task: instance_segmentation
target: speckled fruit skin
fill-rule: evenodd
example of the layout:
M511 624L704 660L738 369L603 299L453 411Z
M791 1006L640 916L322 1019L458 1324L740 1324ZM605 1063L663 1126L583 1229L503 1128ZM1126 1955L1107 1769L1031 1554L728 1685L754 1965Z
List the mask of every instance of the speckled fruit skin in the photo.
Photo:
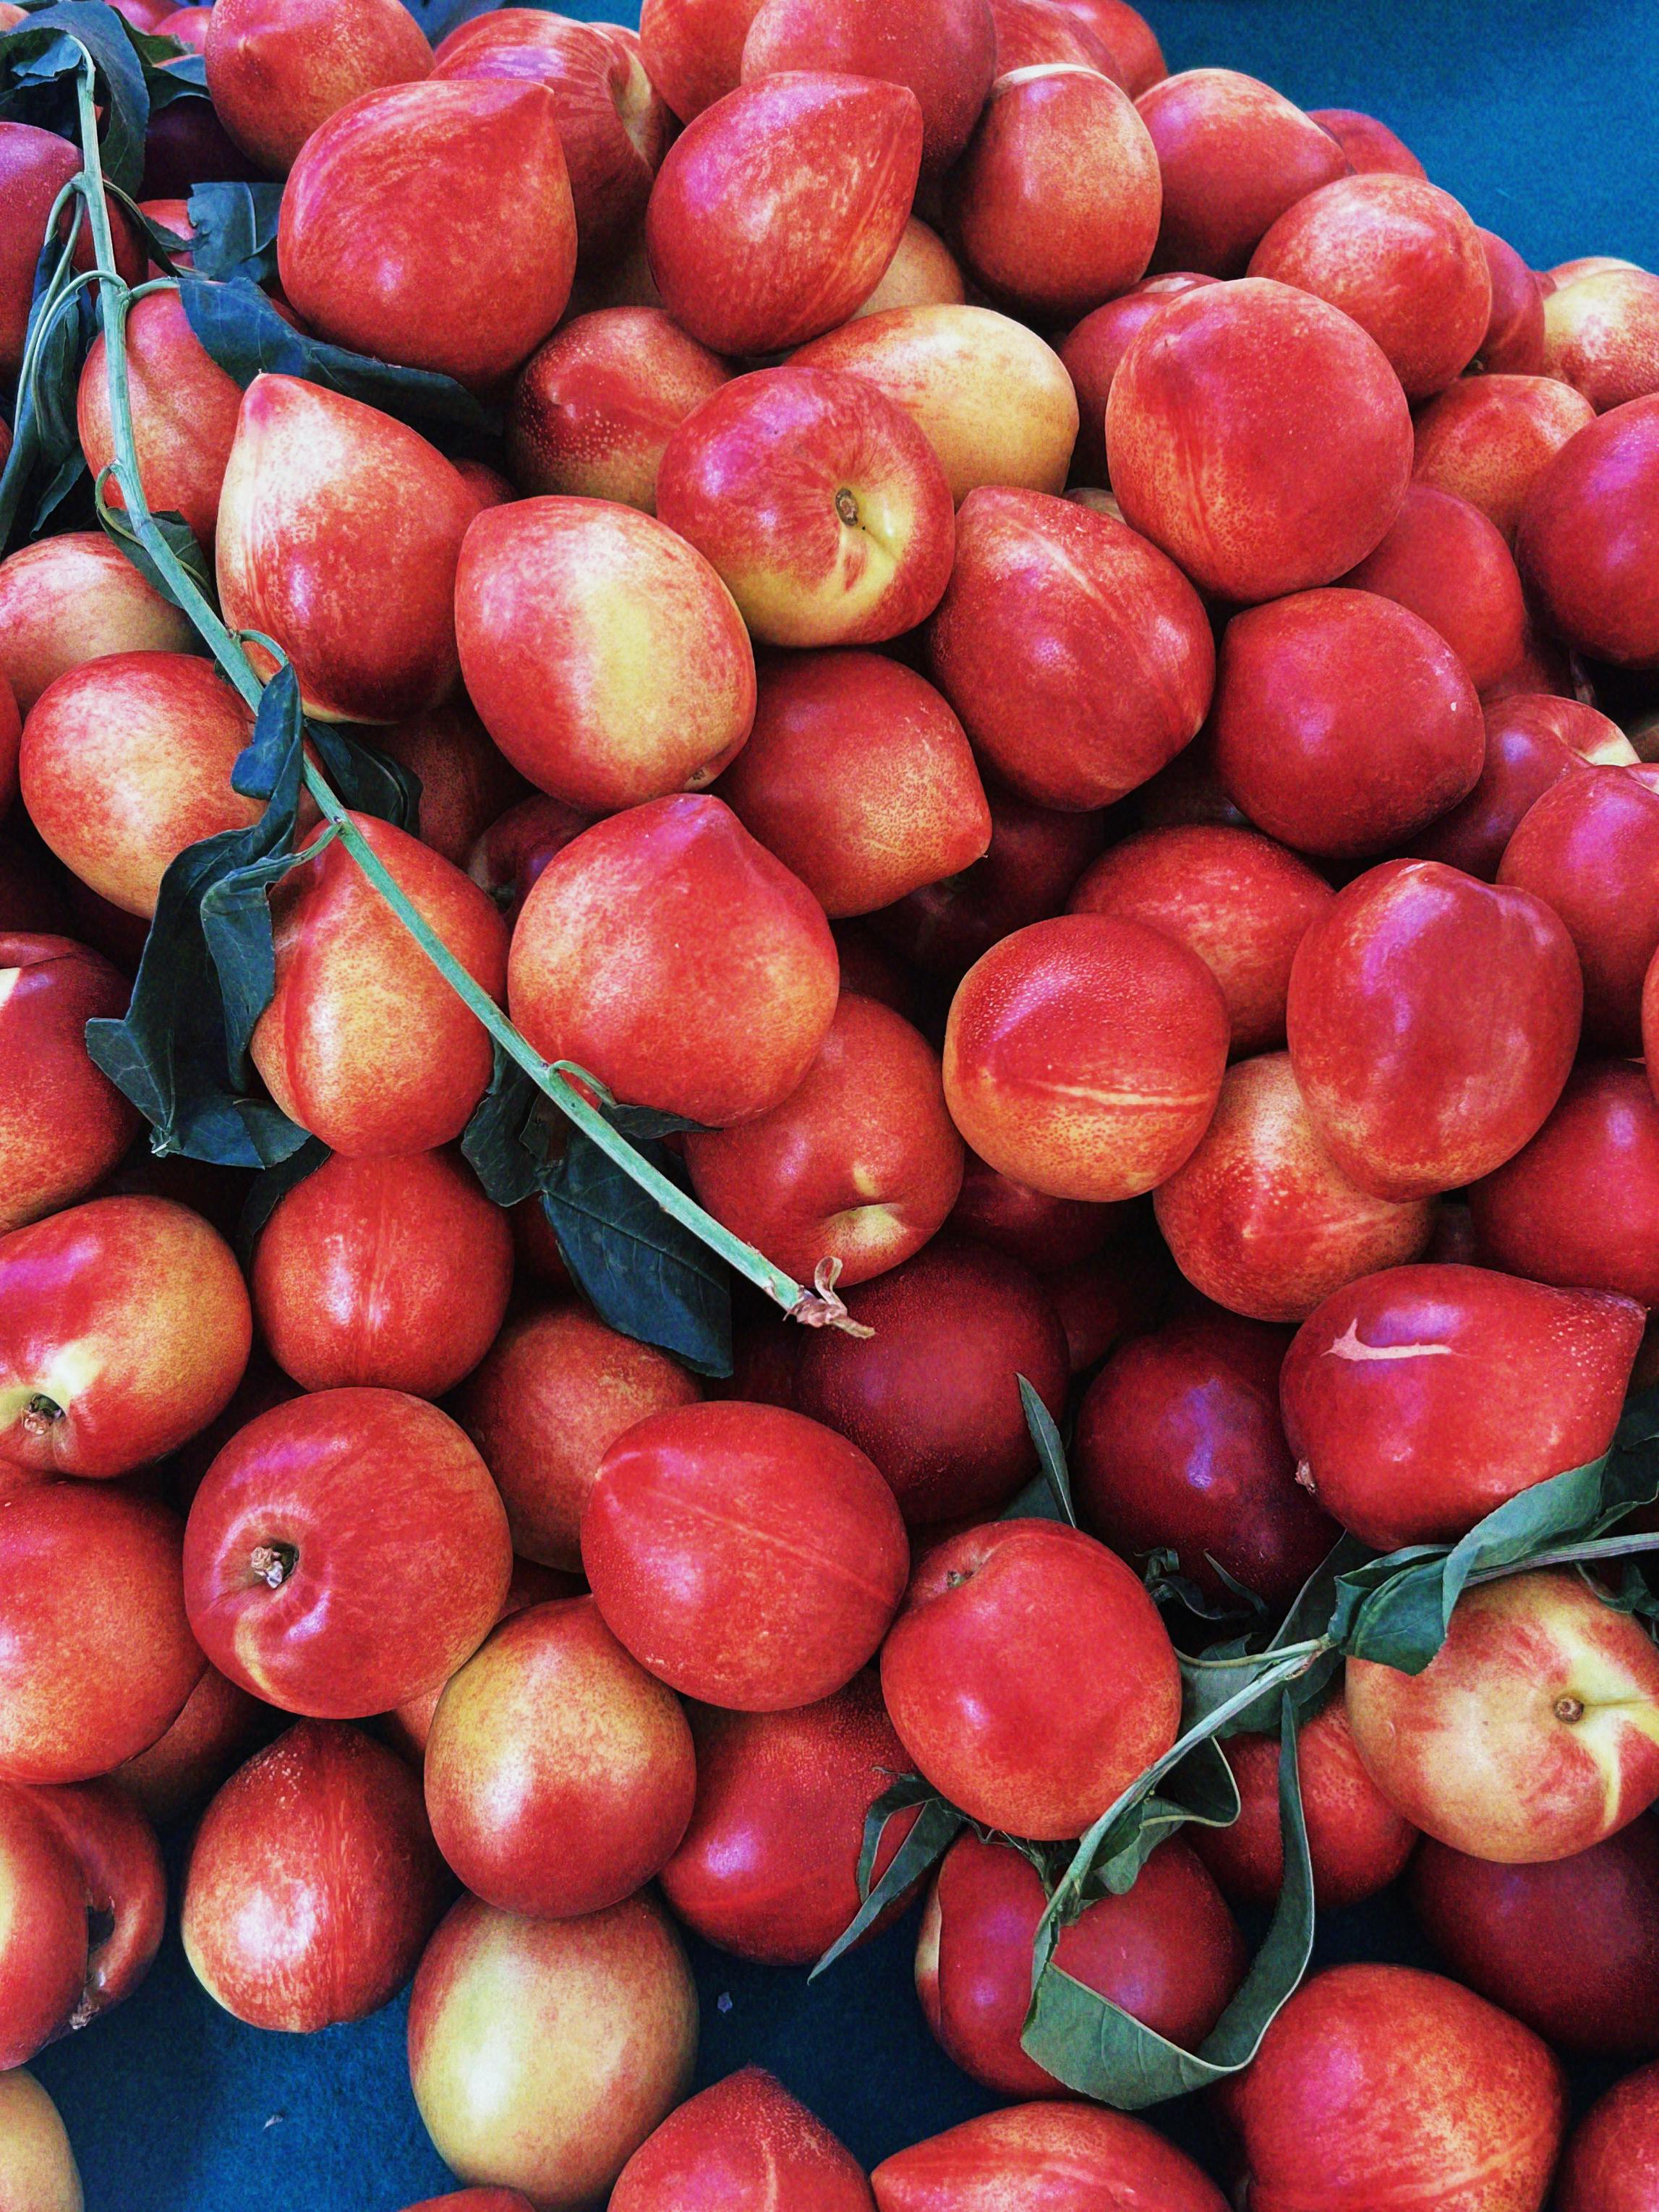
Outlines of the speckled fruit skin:
M935 1876L920 1928L915 1966L917 1990L929 2027L948 2055L975 2080L1005 2097L1063 2096L1064 2087L1021 2048L1020 2037L1030 1998L1032 1948L1048 1899L1041 1876L1022 1851L968 1833L953 1844ZM1248 1957L1242 1936L1208 1874L1187 1843L1176 1838L1154 1850L1125 1895L1100 1898L1061 1931L1055 1952L1056 1966L1168 2039L1190 2051L1207 2037L1243 1978Z
M1641 1000L1645 976L1659 947L1659 774L1588 765L1541 795L1522 820L1508 844L1498 872L1498 882L1530 890L1553 907L1573 939L1584 980L1583 1042L1587 1047L1633 1057L1642 1051Z
M561 1570L579 1570L580 1515L600 1462L610 1446L640 1419L699 1401L699 1384L664 1352L611 1330L574 1300L556 1305L535 1307L514 1316L459 1395L452 1408L478 1448L503 1498L517 1554Z
M1095 915L1073 915L1031 925L1004 939L969 970L951 1003L944 1048L945 1093L953 1119L971 1149L1002 1172L1052 1195L1099 1201L1129 1199L1157 1186L1192 1154L1216 1108L1230 1041L1230 1021L1220 987L1197 953L1139 922Z
M146 294L131 305L125 326L131 410L141 485L152 512L179 512L204 549L213 546L222 479L234 440L242 388L212 360L192 331L176 292ZM100 334L88 351L77 392L76 422L82 450L94 477L113 458L104 338ZM119 512L125 505L119 486L112 477L106 485L106 501Z
M856 4L827 5L827 0L771 0L757 12L742 44L741 72L743 82L788 71L832 71L904 84L916 95L922 118L921 167L931 174L947 169L963 151L997 75L995 25L988 0L929 0L920 7L896 0L856 0Z
M1357 1965L1331 1968L1304 1985L1269 2028L1255 2062L1222 2089L1221 2100L1243 2144L1251 2212L1358 2212L1375 2203L1375 2176L1383 2172L1402 2212L1541 2212L1566 2119L1565 2083L1558 2061L1528 2030L1452 1981L1398 1966Z
M1577 1046L1583 986L1571 938L1553 911L1528 892L1486 885L1440 863L1394 860L1370 870L1350 883L1304 938L1292 966L1286 1018L1291 1064L1318 1140L1347 1178L1375 1195L1405 1200L1463 1186L1511 1158L1543 1124L1561 1094Z
M1659 1824L1648 1815L1584 1852L1542 1865L1503 1867L1468 1856L1425 1839L1412 1868L1408 1890L1415 1914L1436 1948L1459 1978L1517 2017L1560 2050L1642 2059L1659 2053Z
M1618 664L1644 669L1659 662L1659 393L1613 409L1574 436L1532 483L1521 518L1516 548L1521 571L1554 631L1570 646Z
M155 1741L113 1769L110 1779L133 1798L156 1827L169 1826L198 1811L257 1739L267 1709L210 1665L204 1671L173 1723Z
M424 1752L424 1791L435 1838L446 1860L471 1893L504 1911L567 1919L620 1903L656 1875L679 1843L691 1814L696 1782L691 1734L678 1698L629 1657L603 1623L591 1596L523 1609L498 1628L443 1690Z
M1595 418L1588 401L1565 386L1539 374L1504 374L1459 380L1420 412L1414 428L1415 479L1463 498L1485 513L1512 543L1530 485L1570 439Z
M512 1567L506 1515L482 1461L457 1425L425 1401L386 1389L338 1389L311 1393L256 1417L218 1455L193 1500L185 1539L185 1579L191 1624L209 1656L233 1681L286 1710L326 1718L355 1718L386 1711L445 1680L477 1646L500 1614Z
M210 661L191 655L139 651L81 665L56 679L33 708L24 726L19 765L23 801L43 839L81 881L128 914L153 916L164 870L185 846L222 831L245 830L258 819L264 802L233 791L230 772L252 732L252 714Z
M534 2212L528 2198L517 2190L483 2188L455 2191L406 2208L406 2212Z
M1524 657L1528 642L1528 613L1518 573L1503 534L1487 515L1468 501L1427 483L1413 483L1392 526L1375 550L1342 580L1346 585L1381 595L1408 610L1434 629L1459 659L1476 690L1484 694L1506 678Z
M1205 67L1164 78L1140 96L1138 106L1157 149L1163 178L1162 219L1154 265L1158 270L1194 270L1225 277L1242 276L1253 249L1279 215L1309 194L1348 173L1347 158L1334 139L1281 94L1257 80L1231 70Z
M1643 269L1612 266L1592 270L1556 287L1544 303L1543 369L1583 393L1601 413L1659 390L1659 277Z
M514 483L523 495L561 495L617 501L654 514L656 474L667 439L684 417L727 380L731 372L721 360L682 331L660 308L617 307L577 316L557 330L527 362L513 386L507 422L507 454Z
M734 1129L687 1135L686 1160L695 1192L714 1217L799 1279L810 1281L826 1258L840 1261L842 1291L908 1260L942 1228L960 1189L964 1148L945 1109L938 1055L908 1022L873 1000L843 993L815 1061L790 1097L767 1115Z
M17 121L8 121L0 131L0 187L6 206L6 236L0 248L0 374L13 384L22 364L37 264L58 194L79 173L76 150L70 140L56 132ZM119 273L130 285L141 280L144 265L143 250L118 205L105 197ZM82 271L91 265L89 229L83 215L74 264ZM68 237L68 211L60 210L58 236Z
M461 542L478 508L474 491L436 449L410 428L359 402L289 376L263 374L245 392L222 490L216 538L217 583L226 622L270 635L292 659L307 710L323 719L391 722L443 702L459 675L453 600ZM265 649L252 644L249 654L264 675L275 667Z
M789 365L732 379L684 419L667 441L657 477L659 517L700 550L723 577L757 641L796 648L881 642L910 630L934 610L951 574L955 524L951 489L935 449L911 416L872 382L832 369Z
M422 80L432 70L432 48L417 24L391 0L234 0L212 12L206 49L208 83L215 112L236 143L270 174L283 175L313 132L348 102L376 87Z
M1545 349L1544 302L1540 282L1514 247L1489 230L1477 227L1492 288L1492 305L1487 327L1472 368L1486 374L1539 374L1544 368Z
M1412 474L1412 425L1407 399L1380 347L1338 310L1289 287L1258 279L1195 289L1170 301L1132 343L1112 382L1105 420L1111 483L1127 520L1176 559L1200 588L1232 601L1257 602L1332 582L1373 551L1395 516Z
M881 1657L883 1692L895 1727L919 1769L944 1794L982 1825L1039 1840L1074 1838L1175 1740L1180 1703L1178 1670L1166 1631L1137 1576L1103 1546L1061 1523L1002 1520L945 1540L922 1557Z
M1219 982L1229 1010L1231 1052L1237 1055L1270 1050L1284 1042L1285 1001L1292 959L1304 934L1332 902L1331 887L1306 863L1267 836L1228 825L1206 823L1149 830L1115 846L1087 870L1072 892L1069 911L1119 916L1158 929L1198 954Z
M1560 2172L1558 2195L1559 2212L1650 2212L1659 2198L1659 2065L1648 2065L1626 2076L1600 2099L1571 2136Z
M1455 1609L1447 1641L1427 1670L1414 1678L1363 1659L1348 1662L1346 1692L1348 1717L1363 1759L1386 1796L1418 1827L1452 1847L1499 1863L1527 1864L1565 1857L1590 1848L1638 1817L1659 1795L1659 1656L1640 1623L1601 1602L1571 1570L1534 1570L1467 1591Z
M779 1713L743 1714L697 1706L691 1714L697 1769L696 1802L684 1839L661 1873L663 1891L676 1914L704 1939L742 1958L766 1965L801 1966L814 1962L846 1930L860 1905L857 1876L867 1812L905 1767L906 1753L887 1717L875 1672L865 1670L829 1699ZM914 1823L914 1814L900 1814L884 1827L876 1862L878 1875L884 1870Z
M1492 278L1478 233L1465 210L1450 195L1423 179L1372 173L1338 179L1301 199L1276 220L1251 256L1249 273L1303 289L1346 313L1381 344L1409 398L1419 401L1445 388L1473 360L1487 330L1492 307Z
M167 1913L167 1881L156 1838L147 1816L130 1795L107 1778L76 1784L30 1786L24 1793L63 1844L74 1864L84 1976L72 2014L58 2024L56 2033L80 2028L125 2000L147 1975L161 1941Z
M374 746L414 773L421 786L415 829L422 842L457 866L467 870L473 848L502 816L529 796L529 786L497 749L469 702L459 695L449 702L376 732Z
M1370 1273L1327 1297L1299 1330L1285 1362L1280 1390L1288 1438L1300 1462L1299 1476L1341 1524L1382 1552L1414 1543L1452 1542L1520 1490L1597 1458L1611 1444L1644 1328L1644 1313L1633 1301L1599 1292L1558 1290L1486 1268L1431 1264Z
M64 937L0 932L0 1234L27 1224L82 1196L116 1164L138 1131L137 1111L93 1062L86 1051L83 1031L88 1019L118 1018L126 1008L128 981L100 955Z
M1625 763L1633 750L1615 723L1576 700L1522 693L1491 700L1483 708L1486 743L1480 777L1467 798L1419 833L1413 842L1413 857L1438 860L1489 882L1497 880L1504 850L1529 808L1556 783L1584 762Z
M254 1306L262 1333L281 1365L308 1390L358 1384L386 1387L433 1399L441 1396L475 1367L498 1334L512 1285L514 1246L507 1214L487 1199L469 1168L449 1152L359 1160L336 1154L280 1200L259 1236L252 1273Z
M1379 1893L1401 1872L1418 1843L1417 1832L1383 1796L1360 1760L1340 1692L1297 1729L1298 1775L1316 1905L1322 1910L1338 1910ZM1280 1748L1278 1737L1249 1732L1227 1738L1221 1747L1241 1795L1241 1816L1231 1827L1191 1829L1194 1847L1231 1903L1261 1906L1275 1902L1282 1885L1284 1860L1278 1789Z
M641 50L648 72L675 115L685 124L739 84L743 45L761 0L644 0L641 22Z
M582 1518L582 1561L607 1626L644 1666L689 1697L740 1711L770 1711L816 1701L842 1687L873 1655L902 1596L909 1551L893 1496L864 1454L823 1425L778 1407L727 1401L678 1409L641 1421L605 1453Z
M1114 519L1042 493L987 487L969 493L958 516L957 567L927 634L931 670L981 754L1015 791L1042 805L1082 811L1112 804L1164 768L1197 732L1211 700L1215 649L1198 594L1159 550Z
M717 353L737 356L771 353L811 339L845 321L877 283L900 240L914 198L924 141L921 108L908 87L867 77L799 70L758 79L733 89L691 122L662 161L647 210L645 236L651 271L668 310L690 335Z
M1336 860L1376 854L1397 846L1466 796L1480 776L1484 731L1475 688L1455 652L1427 622L1394 600L1365 590L1326 589L1297 594L1235 617L1222 640L1212 723L1217 769L1224 790L1256 827L1288 845Z
M970 1152L968 1156L962 1192L951 1215L952 1231L976 1243L986 1245L1040 1273L1052 1273L1091 1261L1127 1224L1125 1209L1048 1197L1000 1173Z
M1309 111L1310 118L1328 133L1343 150L1356 174L1389 173L1419 178L1425 174L1421 162L1388 125L1365 112L1343 108L1323 108Z
M793 1404L851 1439L879 1468L909 1523L921 1526L997 1512L1038 1469L1018 1388L1023 1374L1057 1420L1064 1412L1068 1372L1064 1334L1045 1287L1012 1256L940 1238L907 1262L852 1292L848 1310L873 1336L859 1340L834 1331L817 1332L795 1349Z
M967 738L951 708L933 686L903 664L873 652L846 651L769 656L759 671L758 704L750 739L720 778L717 792L756 838L800 878L833 919L880 910L918 889L957 876L984 857L992 836L992 814Z
M1396 1201L1370 1195L1345 1177L1323 1151L1303 1102L1288 1054L1277 1053L1237 1062L1226 1073L1215 1115L1192 1156L1153 1193L1158 1224L1182 1273L1198 1291L1232 1311L1266 1322L1301 1322L1329 1294L1357 1277L1419 1258L1432 1234L1435 1210L1431 1199Z
M407 933L342 846L335 842L287 873L271 892L275 965L274 995L255 1026L250 1048L253 1063L283 1109L336 1151L357 1158L434 1150L459 1136L490 1079L491 1046L486 1031ZM406 833L371 817L350 817L391 875L477 983L499 1000L505 984L507 933L499 914L484 893L457 868Z
M1090 484L1104 484L1108 472L1104 441L1104 412L1116 371L1133 341L1171 298L1217 280L1191 271L1174 271L1144 278L1081 319L1060 345L1058 353L1073 383L1080 418L1073 467L1075 477Z
M183 1530L175 1516L155 1501L122 1491L67 1483L40 1483L0 1499L0 1618L4 1623L0 1671L0 1779L34 1783L76 1782L102 1775L155 1741L177 1716L206 1664L187 1624L179 1567Z
M409 2012L409 2061L415 2100L441 2155L461 2179L524 2187L540 2212L586 2212L603 2200L623 2166L689 2089L697 2040L697 2000L689 1968L665 1914L647 1893L600 1913L562 1922L520 1919L464 1898L437 1929L417 1972Z
M181 1933L191 1966L207 1991L236 2018L258 2027L300 2033L364 2017L384 2003L407 1979L442 1908L447 1884L415 1778L396 1754L353 1727L313 1720L300 1722L237 1771L209 1806L192 1845L181 1910Z
M119 653L148 651L183 653L198 643L188 617L155 592L112 540L100 531L55 535L20 549L0 564L0 672L7 678L17 709L25 717L51 682L82 663Z
M66 2027L82 1995L88 1964L88 1905L79 1867L68 1844L34 1802L31 1792L0 1784L0 1878L6 1902L0 1912L0 2003L3 2004L3 2029L0 2031L0 2061L6 2069L20 2066Z
M792 2212L872 2212L873 2201L861 2168L836 2138L766 2071L750 2066L690 2099L665 2121L624 2167L610 2199L610 2212L764 2212L786 2202Z
M1127 2201L1139 2212L1225 2212L1225 2200L1197 2166L1149 2126L1127 2116L1092 2106L1068 2103L1024 2104L975 2118L895 2154L875 2169L871 2179L879 2212L1116 2212Z
M1285 1607L1336 1541L1336 1528L1294 1482L1294 1457L1285 1441L1278 1407L1279 1378L1287 1333L1220 1313L1176 1319L1120 1346L1090 1386L1079 1406L1073 1452L1074 1494L1083 1524L1129 1560L1164 1547L1176 1550L1181 1571L1216 1599L1226 1593L1209 1556L1274 1607Z
M514 929L509 965L509 1009L515 1024L545 1057L567 1059L592 1072L620 1098L719 1127L751 1118L781 1103L805 1076L832 1020L839 974L835 946L823 911L802 884L752 839L728 807L710 795L690 795L652 802L595 824L556 854L537 879Z
M985 307L964 304L959 295L955 301L897 304L874 313L869 305L850 321L795 352L793 362L848 373L874 383L925 431L945 469L953 500L959 505L974 489L994 484L1055 494L1063 489L1079 428L1079 403L1064 365L1053 349L1024 325Z
M93 1200L9 1233L0 1244L0 1463L42 1475L117 1477L166 1455L210 1421L228 1402L247 1364L252 1320L235 1256L216 1231L187 1207L157 1198L123 1196ZM44 1417L38 1399L58 1409Z

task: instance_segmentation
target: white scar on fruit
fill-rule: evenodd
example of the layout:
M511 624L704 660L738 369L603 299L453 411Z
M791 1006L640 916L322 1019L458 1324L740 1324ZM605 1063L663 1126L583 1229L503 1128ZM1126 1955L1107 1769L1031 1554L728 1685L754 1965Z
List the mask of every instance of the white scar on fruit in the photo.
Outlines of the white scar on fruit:
M1357 1322L1351 1322L1344 1335L1327 1347L1326 1355L1356 1362L1391 1361L1436 1356L1454 1356L1453 1346L1442 1343L1419 1343L1376 1347L1364 1343L1358 1336Z

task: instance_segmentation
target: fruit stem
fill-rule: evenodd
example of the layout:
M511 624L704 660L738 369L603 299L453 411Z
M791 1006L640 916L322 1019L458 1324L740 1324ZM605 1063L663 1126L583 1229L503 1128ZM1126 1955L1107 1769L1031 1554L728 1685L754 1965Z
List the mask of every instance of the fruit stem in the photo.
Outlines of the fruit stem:
M392 878L308 754L303 762L306 785L352 859L416 944L497 1043L552 1103L666 1213L799 1322L859 1335L871 1333L853 1322L835 1288L836 1262L821 1264L811 1286L803 1285L731 1232L635 1150L561 1071L544 1060L452 953ZM97 135L94 66L86 50L77 87L84 169L76 182L91 228L103 317L114 472L131 529L245 702L257 712L263 685L247 657L158 529L145 499L137 462L125 342L125 317L134 295L116 268Z

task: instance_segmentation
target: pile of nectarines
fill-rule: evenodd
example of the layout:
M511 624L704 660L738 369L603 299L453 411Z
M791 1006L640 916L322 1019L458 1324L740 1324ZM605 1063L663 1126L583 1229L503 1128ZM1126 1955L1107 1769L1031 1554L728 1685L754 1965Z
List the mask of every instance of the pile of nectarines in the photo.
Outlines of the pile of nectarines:
M363 2019L407 1983L412 2095L469 2212L1224 2212L1219 2185L1144 2121L1077 2097L1025 2045L1035 1945L1072 1847L1181 1740L1193 1659L1224 1620L1264 1641L1330 1553L1428 1556L1613 1446L1627 1398L1659 1375L1659 276L1599 256L1536 275L1368 115L1309 112L1225 66L1174 75L1127 0L647 0L639 33L526 7L473 13L434 47L400 0L114 0L180 96L153 102L138 206L111 191L103 317L57 398L80 446L51 501L18 503L0 589L0 2205L73 2212L82 2201L64 2126L24 2062L128 1995L162 1941L169 1887L155 1832L195 1823L175 1911L194 1974L239 2021L295 2032ZM1426 1948L1316 1973L1228 2059L1211 2106L1249 2212L1659 2212L1659 2064L1626 2075L1568 2138L1563 2055L1659 2061L1659 1664L1646 1582L1522 1541L1464 1589L1421 1672L1358 1655L1301 1713L1297 1753L1313 1896L1340 1913L1400 1881ZM301 802L239 1080L313 1141L266 1190L211 1132L161 1158L85 1029L119 1017L179 855L259 823L236 650L419 783L409 826ZM807 1328L738 1299L728 1380L610 1326L538 1195L496 1205L460 1145L493 1079L491 1038L359 865L363 844L477 986L597 1098L667 1116L673 1168L708 1218L805 1286ZM923 1893L915 1978L926 2028L1005 2108L863 2167L771 2075L750 2067L692 2096L697 1997L676 1923L744 1960L798 1970ZM1188 2052L1249 1991L1246 1924L1287 1884L1279 1735L1257 1713L1221 1744L1238 1819L1191 1826L1067 1899L1053 1970ZM35 266L83 150L52 127L0 120L0 448L26 471L45 398ZM137 507L191 540L226 627L202 634L115 525ZM290 328L283 372L224 353L228 307L261 285ZM190 272L228 210L248 234L240 273ZM623 1278L654 1256L617 1230L604 1261Z

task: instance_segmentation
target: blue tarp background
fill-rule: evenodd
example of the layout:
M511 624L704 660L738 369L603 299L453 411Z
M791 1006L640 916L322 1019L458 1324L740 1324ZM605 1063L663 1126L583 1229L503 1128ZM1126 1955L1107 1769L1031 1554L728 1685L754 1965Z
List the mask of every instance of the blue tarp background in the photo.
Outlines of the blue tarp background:
M1147 9L1174 69L1219 62L1267 78L1304 106L1354 106L1379 114L1401 132L1440 182L1538 267L1595 251L1659 267L1659 9L1630 0L1154 0ZM82 2166L89 2212L389 2212L449 2185L412 2106L404 2064L403 2001L362 2025L303 2039L264 2034L237 2025L199 1990L173 1932L142 1991L107 2020L42 2055L35 2069L58 2101ZM912 1919L807 1990L804 1975L756 1969L694 1945L704 2017L700 2085L752 2060L767 2063L867 2162L988 2106L988 2100L944 2059L924 2028L909 1982ZM1389 1903L1328 1920L1321 1933L1320 1961L1379 1953L1428 1965L1402 1912ZM1202 2114L1168 2106L1157 2118L1194 2148L1204 2144ZM623 8L571 0L570 13L619 18ZM1577 2084L1581 2099L1601 2085L1589 2071Z

